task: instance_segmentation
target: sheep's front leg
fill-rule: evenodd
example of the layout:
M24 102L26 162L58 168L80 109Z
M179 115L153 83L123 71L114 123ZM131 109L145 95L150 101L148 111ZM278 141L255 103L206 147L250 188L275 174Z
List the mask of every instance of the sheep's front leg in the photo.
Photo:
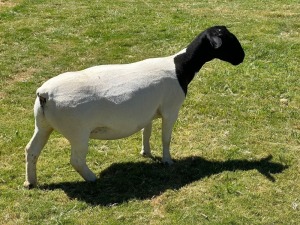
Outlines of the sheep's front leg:
M146 157L151 157L152 155L151 156L150 142L150 138L152 130L152 122L148 124L142 131L142 137L143 141L142 152L141 150L140 154Z
M174 124L177 118L177 116L173 116L175 117L167 118L162 118L162 134L163 152L163 157L162 162L170 165L173 164L170 153L170 146L172 131Z
M71 164L76 171L87 181L96 181L97 177L95 175L88 167L86 163L86 158L88 151L88 137L84 138L80 138L72 141L70 141L71 145Z

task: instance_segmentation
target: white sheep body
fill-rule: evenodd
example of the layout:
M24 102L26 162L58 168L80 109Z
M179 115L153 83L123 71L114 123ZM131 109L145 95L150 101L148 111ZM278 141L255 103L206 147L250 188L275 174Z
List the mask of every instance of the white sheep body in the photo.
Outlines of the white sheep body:
M166 57L164 58L153 58L130 64L96 66L81 71L65 73L50 79L41 86L37 91L38 95L47 99L47 103L44 109L44 114L45 118L51 127L63 134L66 138L72 140L76 130L78 130L90 133L90 138L103 139L116 139L129 136L145 127L155 118L159 117L163 114L177 116L178 111L185 97L176 77L173 57ZM35 106L37 112L39 112L40 104L37 100ZM43 117L41 113L37 116Z

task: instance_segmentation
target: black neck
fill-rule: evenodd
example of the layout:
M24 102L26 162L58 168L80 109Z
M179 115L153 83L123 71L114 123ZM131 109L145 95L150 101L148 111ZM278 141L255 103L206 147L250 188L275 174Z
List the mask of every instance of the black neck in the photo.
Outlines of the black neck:
M200 34L187 48L185 53L180 54L175 57L174 60L175 65L176 69L176 74L181 87L183 90L186 95L187 93L187 87L194 77L205 63L213 59L209 54L209 50L207 46L209 46L206 42L208 41L204 36Z

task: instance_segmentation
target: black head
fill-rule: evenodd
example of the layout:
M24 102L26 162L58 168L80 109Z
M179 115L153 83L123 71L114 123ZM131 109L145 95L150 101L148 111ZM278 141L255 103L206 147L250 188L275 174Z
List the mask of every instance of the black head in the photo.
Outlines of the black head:
M237 65L243 62L245 55L244 51L240 43L234 34L233 34L224 26L217 26L209 28L202 33L202 37L207 39L209 43L211 48L208 52L212 58L217 58L221 60L223 60L230 63L234 65Z
M236 37L231 33L228 30L225 26L216 26L207 29L201 33L187 46L186 51L179 54L174 57L174 61L176 68L176 73L180 84L186 95L187 91L187 87L196 74L201 68L205 63L216 58L230 63L234 65L237 65L243 62L245 55L244 51L240 43Z

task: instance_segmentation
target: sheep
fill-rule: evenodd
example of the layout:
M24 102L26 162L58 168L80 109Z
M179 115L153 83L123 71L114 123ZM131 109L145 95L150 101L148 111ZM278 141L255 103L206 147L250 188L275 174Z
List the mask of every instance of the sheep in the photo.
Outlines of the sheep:
M124 138L142 130L142 146L141 155L150 157L151 153L149 141L151 134L153 119L162 118L162 143L163 147L162 162L169 164L173 163L170 153L170 144L173 126L177 119L179 110L187 94L189 84L205 63L216 58L237 65L243 62L245 55L243 48L237 38L224 26L215 26L207 29L198 35L186 48L174 55L158 58L152 58L129 64L119 64L95 66L80 71L63 73L46 81L37 91L37 95L34 106L35 128L33 136L25 148L26 162L26 179L24 183L24 187L31 188L37 185L36 165L38 158L50 135L53 130L60 132L71 144L71 152L70 163L79 174L87 181L94 182L97 178L86 164L86 156L88 152L88 142L90 138L95 139L110 140Z

